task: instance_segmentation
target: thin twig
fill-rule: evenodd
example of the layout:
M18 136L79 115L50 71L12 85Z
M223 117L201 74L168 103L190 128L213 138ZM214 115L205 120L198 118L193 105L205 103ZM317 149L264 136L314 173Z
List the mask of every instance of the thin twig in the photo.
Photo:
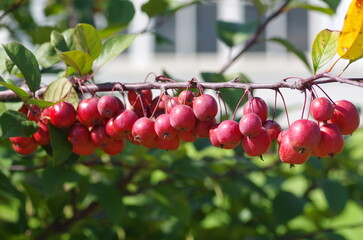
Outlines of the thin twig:
M258 38L264 30L269 23L278 16L284 12L286 7L289 3L292 0L286 0L281 6L280 8L279 8L268 17L259 25L254 33L245 43L244 47L240 51L223 66L219 73L222 74L239 58L253 46L254 46L258 39Z

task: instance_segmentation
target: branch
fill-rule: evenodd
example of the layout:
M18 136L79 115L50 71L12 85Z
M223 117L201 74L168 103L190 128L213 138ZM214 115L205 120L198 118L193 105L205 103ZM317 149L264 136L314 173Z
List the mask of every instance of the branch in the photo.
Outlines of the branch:
M2 15L0 15L0 21L8 14L12 12L13 12L19 8L29 0L19 0L12 5L5 11L4 11Z
M287 0L282 4L283 5L279 8L263 21L257 28L253 35L246 41L245 46L241 49L242 50L238 53L230 60L223 66L219 73L223 74L238 58L246 52L257 42L258 38L264 30L269 23L275 18L281 14L285 11L285 7L288 5L291 0Z
M154 89L159 89L163 91L169 89L181 89L202 87L204 89L208 89L217 90L225 88L240 89L266 89L277 90L283 88L295 89L302 91L307 89L313 85L338 82L363 88L363 78L345 78L328 73L322 73L306 78L300 78L296 77L292 78L287 78L282 81L271 83L241 83L236 78L230 81L224 82L198 82L194 80L181 82L171 81L165 82L165 78L159 77L154 82L132 83L121 83L111 82L99 84L89 84L76 88L78 91L94 93L95 92L106 92L114 90L119 91L125 90L126 91L131 90ZM16 94L10 90L0 91L0 101L9 101L20 100ZM43 87L36 92L36 96L41 97L44 93L47 87ZM297 79L294 81L291 79ZM29 94L32 94L28 91Z

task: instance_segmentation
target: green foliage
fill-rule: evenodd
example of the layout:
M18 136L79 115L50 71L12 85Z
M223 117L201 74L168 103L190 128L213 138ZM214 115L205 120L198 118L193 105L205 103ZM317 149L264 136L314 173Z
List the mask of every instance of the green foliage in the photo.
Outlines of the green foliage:
M139 35L119 33L125 29L133 18L136 10L133 1L110 0L104 1L67 1L71 9L60 0L48 0L45 9L46 16L58 18L57 28L37 25L29 11L29 3L24 3L20 8L9 15L19 29L8 26L14 38L19 40L19 32L27 34L35 50L34 54L19 43L5 44L1 54L0 70L6 74L5 81L0 77L1 90L10 89L18 95L22 103L0 103L0 124L2 132L0 151L0 239L201 239L342 239L359 240L363 233L362 213L363 185L362 149L363 133L361 129L345 139L346 144L343 152L331 159L318 159L313 157L305 164L294 168L281 164L276 153L277 145L273 145L262 161L258 158L248 158L240 147L234 150L223 150L210 146L209 139L199 139L193 143L185 143L176 151L170 152L127 144L122 154L110 156L98 151L90 157L81 157L73 153L65 129L56 129L50 125L51 143L29 156L21 156L13 151L8 136L31 136L37 129L37 124L16 111L23 102L44 108L64 99L76 106L79 100L74 81L91 76L102 66L125 51ZM259 15L257 20L248 24L217 21L216 26L219 39L230 48L243 44L254 34L258 23L262 23L271 5L282 2L253 0ZM324 30L317 37L312 46L313 69L315 73L335 56L336 33ZM140 9L150 18L169 16L198 1L148 0ZM56 78L46 88L42 99L38 99L15 83L18 78L24 79L32 92L39 90L41 73L53 74ZM236 81L253 82L244 74L224 74L216 72L201 72L202 80L210 82L227 82L238 76ZM324 7L307 5L305 1L293 1L285 10L299 7L331 14L337 9L339 1L324 0ZM241 89L222 89L221 93L229 109L234 109L243 92ZM275 38L270 40L282 45L295 55L309 68L309 64L304 54L285 39ZM108 24L102 29L95 29L93 13L102 14ZM0 4L1 9L8 9L18 1L8 0ZM78 21L70 27L69 21L72 10ZM56 63L63 62L69 67Z
M337 31L331 31L326 29L318 33L314 40L313 44L312 45L312 50L311 54L313 63L314 74L315 73L326 64L336 55L337 51L338 38L340 33Z

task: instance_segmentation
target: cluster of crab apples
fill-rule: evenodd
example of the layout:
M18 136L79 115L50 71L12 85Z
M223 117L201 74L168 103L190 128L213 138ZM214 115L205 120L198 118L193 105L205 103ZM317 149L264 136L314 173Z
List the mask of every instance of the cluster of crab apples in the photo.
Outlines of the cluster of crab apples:
M351 135L358 127L360 122L358 110L351 102L344 100L333 102L329 99L324 97L316 98L310 103L310 113L314 120L300 119L292 123L288 129L282 131L278 122L268 118L268 106L262 98L252 96L247 100L242 109L242 116L239 121L231 120L225 120L217 123L218 103L212 95L201 93L196 94L189 90L184 90L177 96L173 97L167 94L163 94L153 99L151 90L146 89L137 91L128 91L127 95L130 108L126 109L125 104L119 98L111 95L87 98L80 101L76 110L69 102L61 101L35 115L34 110L23 107L20 111L27 115L30 119L38 122L38 131L30 137L14 137L10 138L15 151L21 154L30 154L37 150L38 145L46 145L50 144L49 124L56 128L67 129L69 142L73 145L72 152L81 155L92 155L98 147L111 156L121 153L125 146L125 141L130 141L132 144L172 151L178 149L182 141L192 142L200 138L209 138L212 145L225 149L231 149L241 146L248 156L261 156L268 151L272 142L276 140L279 146L278 151L281 161L290 164L302 164L312 155L322 158L331 157L341 152L344 144L343 135Z

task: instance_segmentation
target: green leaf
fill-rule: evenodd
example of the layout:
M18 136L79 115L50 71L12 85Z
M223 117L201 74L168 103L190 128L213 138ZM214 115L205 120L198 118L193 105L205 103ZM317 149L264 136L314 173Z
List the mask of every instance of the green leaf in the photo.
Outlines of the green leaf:
M272 202L273 206L273 213L275 218L281 223L285 224L290 220L302 214L302 213L304 209L305 202L304 200L289 192L288 192L280 191Z
M62 32L63 37L68 48L67 52L69 50L74 50L73 32L74 29L72 28L70 28Z
M124 209L120 192L114 187L107 185L99 183L93 185L93 191L97 197L102 208L105 212L109 219L115 224L120 224L121 219L124 212Z
M114 36L105 41L102 47L101 55L97 58L96 62L98 66L102 66L103 65L120 54L131 45L138 35L134 34L136 35L120 35Z
M65 39L63 35L57 31L53 30L51 34L51 38L50 41L52 46L59 52L65 52L69 50L68 46Z
M39 89L41 80L40 70L39 69L39 65L33 53L22 45L18 43L13 42L13 43L4 44L3 46L8 56L19 69L23 76L30 90L34 92Z
M317 34L313 42L312 47L311 58L312 56L314 74L334 57L337 52L338 40L340 33L339 31L331 31L327 29L323 30Z
M162 44L167 45L172 45L173 43L173 41L167 38L160 34L156 33L154 33L155 37L155 40L157 44L164 45Z
M105 13L109 25L122 25L127 26L127 25L133 18L135 14L135 9L133 4L131 1L115 0L111 0L106 9Z
M175 14L178 11L186 7L197 4L202 3L202 1L191 1L183 3L183 2L170 0L167 2L169 3L169 7L166 13L167 17L168 16Z
M38 99L31 98L27 100L27 103L35 105L41 108L42 109L47 108L56 104L55 102L52 102L39 99Z
M119 24L115 25L109 26L103 29L99 30L98 29L98 34L101 39L107 39L116 34L124 30L127 26L127 25L122 24Z
M288 9L289 10L296 8L301 8L306 9L311 11L315 11L326 14L331 16L334 15L335 12L336 11L329 7L322 7L309 4L302 3L296 2L297 3L293 3L289 4Z
M149 18L151 18L157 16L161 16L165 13L169 6L169 4L167 0L149 0L148 2L142 5L141 10L149 16Z
M52 149L52 156L54 164L59 164L65 161L71 156L72 152L72 145L68 140L67 138L68 134L68 129L61 129L53 127L50 123L48 126L50 133L50 141Z
M329 210L330 210L336 214L338 214L343 211L347 203L348 199L348 195L346 189L342 186L340 182L327 179L326 179L321 182L321 186L324 193L326 199L329 205Z
M247 23L242 24L238 23L228 22L222 21L218 21L216 26L217 30L217 34L219 39L228 46L231 47L244 43L252 34L255 30L257 26L257 22L255 21Z
M73 35L74 39L74 43L76 48L76 50L82 51L89 54L93 59L97 58L101 52L102 47L102 43L95 28L91 25L81 23L83 24L79 24L75 27Z
M38 126L36 122L28 120L28 118L23 114L19 112L12 110L7 110L1 115L0 119L0 123L3 135L2 137L4 138L20 136L27 137L31 136L33 134L37 131Z
M76 109L78 105L79 100L78 95L74 88L73 87L72 83L66 78L61 78L54 81L50 84L48 86L43 95L44 100L49 101L56 101L65 100L73 105Z
M58 54L63 62L67 65L75 68L77 72L81 75L88 72L92 69L93 61L92 57L88 54L82 51L74 50L66 52L60 53L58 53Z
M30 95L24 90L19 87L16 86L11 84L7 83L2 79L0 82L0 84L13 91L18 97L24 101L30 98Z
M38 60L39 64L44 68L49 68L53 66L56 63L60 61L59 57L50 42L48 42L43 44L35 51L35 55Z
M270 38L272 39L268 39L268 41L271 41L279 44L283 46L289 51L293 53L304 63L307 68L311 71L311 68L303 51L300 50L295 47L295 46L285 39L277 38Z
M339 0L321 0L324 2L333 10L334 10L334 12L336 11L341 1Z

